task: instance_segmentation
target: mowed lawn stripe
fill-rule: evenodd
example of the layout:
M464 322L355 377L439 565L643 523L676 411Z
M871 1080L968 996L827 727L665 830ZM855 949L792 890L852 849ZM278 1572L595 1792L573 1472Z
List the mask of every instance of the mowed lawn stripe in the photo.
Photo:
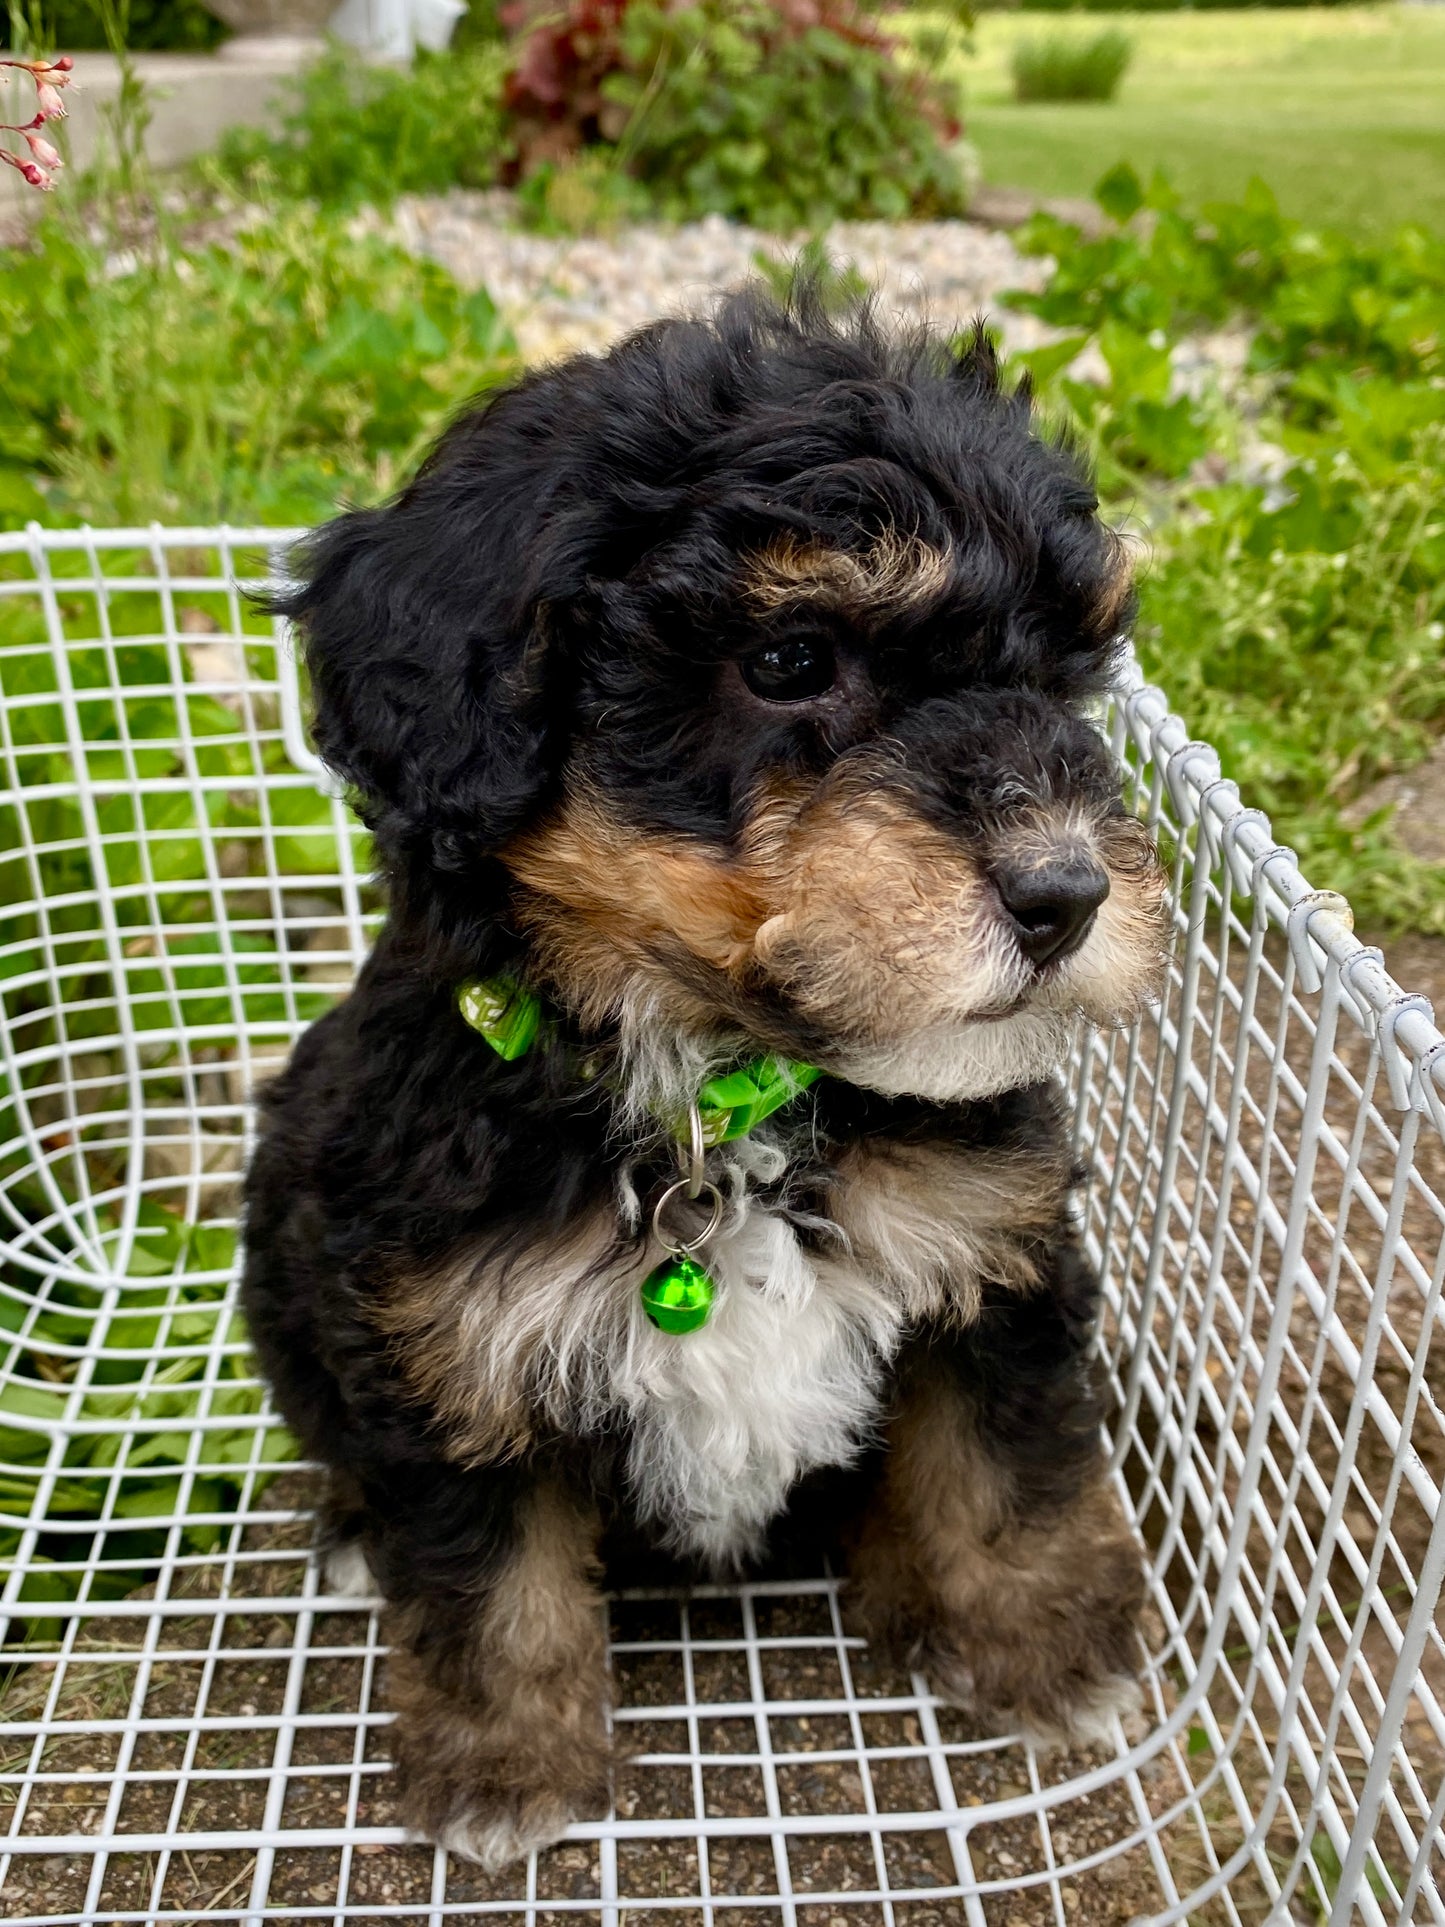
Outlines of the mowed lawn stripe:
M1238 197L1254 173L1268 181L1288 215L1365 236L1385 234L1406 221L1445 229L1445 7L1255 9L1154 14L1021 12L984 14L974 35L974 53L954 67L964 83L967 133L980 149L986 179L1052 195L1083 195L1113 163L1128 158L1143 175L1164 168L1188 204ZM1135 57L1114 102L1019 105L1013 101L1008 56L1018 38L1056 34L1087 37L1119 26L1136 39Z

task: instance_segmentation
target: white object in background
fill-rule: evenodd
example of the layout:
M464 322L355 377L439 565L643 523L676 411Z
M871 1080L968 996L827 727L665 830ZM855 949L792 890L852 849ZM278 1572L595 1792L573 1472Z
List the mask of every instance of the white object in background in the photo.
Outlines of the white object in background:
M446 49L458 21L466 11L465 0L344 0L329 22L329 32L376 60L410 63L418 47L438 54Z
M431 52L440 53L446 50L457 24L466 11L465 0L411 0L412 28L417 45Z

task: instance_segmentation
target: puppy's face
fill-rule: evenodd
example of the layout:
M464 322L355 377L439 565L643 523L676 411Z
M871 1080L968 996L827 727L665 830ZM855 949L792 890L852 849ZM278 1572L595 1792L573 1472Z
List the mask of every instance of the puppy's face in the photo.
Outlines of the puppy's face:
M1159 986L1165 930L1164 882L1145 831L1123 811L1110 753L1084 712L1103 684L1132 603L1127 562L1075 460L1034 435L1025 398L1003 394L987 348L891 340L870 325L780 314L754 302L725 309L715 324L664 324L599 363L574 363L509 397L451 438L396 511L429 572L410 609L412 641L391 665L394 704L413 718L365 766L352 747L369 714L333 666L318 568L305 613L333 758L385 798L414 770L391 861L415 898L419 873L466 873L475 846L511 878L507 926L526 937L529 967L586 1022L776 1048L873 1088L942 1098L985 1095L1047 1075L1079 1014L1104 1025L1134 1017ZM480 641L485 566L510 573L505 660ZM392 623L400 595L376 552L394 523L369 532Z
M872 1088L941 1098L979 1096L1038 1079L1060 1059L1076 1015L1107 1025L1135 1016L1159 986L1165 885L1146 832L1119 806L1117 773L1096 729L1080 715L1077 632L1053 656L1024 572L937 527L931 540L885 524L843 543L790 535L702 561L684 542L650 557L589 621L575 730L560 803L502 852L522 891L518 907L543 969L590 1021L621 1013L703 1034L725 1024ZM1100 573L1084 620L1112 640L1130 591L1123 556L1099 531ZM815 491L820 478L803 472L793 486Z

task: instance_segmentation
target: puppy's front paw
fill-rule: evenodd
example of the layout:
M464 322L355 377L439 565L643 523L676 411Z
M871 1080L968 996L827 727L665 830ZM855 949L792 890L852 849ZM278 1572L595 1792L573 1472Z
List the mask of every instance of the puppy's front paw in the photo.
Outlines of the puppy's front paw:
M496 1708L431 1705L425 1718L404 1717L393 1732L403 1820L413 1832L492 1872L558 1840L573 1820L600 1817L608 1810L610 1754L600 1718L595 1731L560 1731L536 1725L525 1733Z
M1003 1727L1014 1727L1036 1742L1048 1745L1091 1745L1113 1738L1115 1720L1132 1721L1143 1705L1139 1681L1132 1673L1104 1673L1096 1677L1031 1675L1015 1654L981 1649L976 1632L940 1628L914 1651L913 1660L940 1698Z
M435 1831L422 1830L447 1852L480 1865L485 1871L495 1872L559 1841L574 1818L583 1817L568 1804L539 1789L493 1790L495 1803L478 1802Z
M378 1589L363 1547L358 1540L350 1540L332 1547L323 1558L323 1587L331 1595L359 1599L377 1597Z
M1071 1567L1020 1556L1010 1576L1002 1566L962 1612L949 1615L924 1631L915 1648L914 1659L941 1696L1047 1743L1089 1744L1112 1737L1115 1721L1136 1714L1143 1700L1137 1678L1138 1634L1145 1590L1140 1554L1132 1539L1122 1534L1095 1545Z

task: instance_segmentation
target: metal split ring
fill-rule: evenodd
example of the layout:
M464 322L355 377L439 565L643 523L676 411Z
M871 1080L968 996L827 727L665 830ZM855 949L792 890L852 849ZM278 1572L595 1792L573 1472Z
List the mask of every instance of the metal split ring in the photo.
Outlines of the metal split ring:
M651 1224L653 1238L674 1257L690 1256L708 1241L716 1232L722 1220L724 1209L722 1197L716 1186L706 1181L701 1181L697 1195L689 1190L690 1180L684 1177L670 1185L660 1196L653 1210ZM671 1238L662 1228L661 1221L664 1210L674 1197L685 1192L692 1198L704 1191L711 1194L711 1212L705 1228L693 1238L684 1241Z
M686 1174L688 1200L696 1200L700 1195L705 1182L705 1158L706 1150L700 1113L697 1103L689 1104L688 1117L690 1142L686 1148L679 1147L682 1166Z

